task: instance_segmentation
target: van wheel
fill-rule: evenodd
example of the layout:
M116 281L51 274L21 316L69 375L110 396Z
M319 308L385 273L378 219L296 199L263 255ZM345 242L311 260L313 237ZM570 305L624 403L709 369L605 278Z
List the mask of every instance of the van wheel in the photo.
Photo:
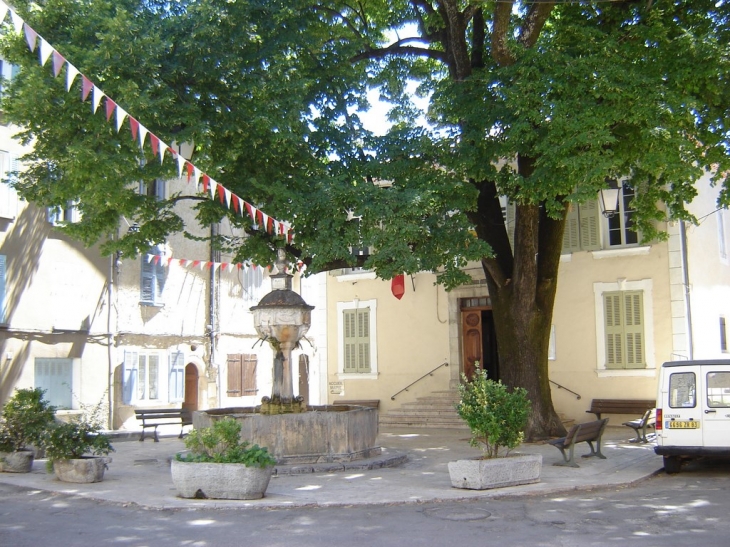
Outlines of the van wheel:
M667 474L675 474L680 472L681 465L681 461L680 457L676 456L663 456L664 469Z

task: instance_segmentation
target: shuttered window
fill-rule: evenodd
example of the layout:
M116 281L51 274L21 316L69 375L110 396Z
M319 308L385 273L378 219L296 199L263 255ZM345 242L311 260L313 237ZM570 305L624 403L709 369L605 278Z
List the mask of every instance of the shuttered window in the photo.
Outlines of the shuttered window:
M227 387L226 391L228 397L239 397L256 395L257 391L256 373L257 367L257 355L253 354L229 354L227 357Z
M163 264L162 250L157 245L147 253L141 255L141 261L140 301L143 305L156 306L163 306L162 294L166 279L166 270Z
M566 224L563 239L562 253L566 254L571 252L599 250L601 248L600 241L600 229L599 225L600 221L599 207L596 200L592 200L582 204L571 204L566 219Z
M73 392L75 388L73 384L73 359L67 358L35 358L34 365L34 387L45 390L44 398L49 401L51 405L55 406L60 409L71 409Z
M156 401L163 398L160 392L160 355L156 353L149 353L133 351L124 351L122 397L124 404L132 404L147 401Z
M179 402L184 400L185 394L185 374L184 355L181 351L170 354L170 357L168 386L169 392L169 402Z
M621 369L644 368L646 364L645 355L645 343L643 305L643 291L618 291L604 293L604 316L606 343L606 368Z
M343 310L344 358L344 373L371 373L370 340L370 308L358 308Z

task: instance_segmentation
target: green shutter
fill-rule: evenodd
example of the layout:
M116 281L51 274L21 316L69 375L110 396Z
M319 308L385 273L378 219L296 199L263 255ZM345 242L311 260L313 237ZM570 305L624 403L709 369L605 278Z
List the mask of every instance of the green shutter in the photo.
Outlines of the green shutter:
M567 254L579 251L580 249L580 228L579 224L580 220L579 213L579 206L576 204L571 204L566 217L566 221L563 239L562 254Z
M606 369L645 368L644 342L643 293L639 290L604 293L604 309L606 352Z
M370 334L369 330L370 324L370 312L369 308L363 308L361 309L352 309L343 311L343 335L344 357L343 372L348 373L368 373L371 371L370 362Z
M599 212L599 208L596 200L592 200L579 205L580 221L580 243L582 250L587 251L596 250L600 250L599 223L600 219Z

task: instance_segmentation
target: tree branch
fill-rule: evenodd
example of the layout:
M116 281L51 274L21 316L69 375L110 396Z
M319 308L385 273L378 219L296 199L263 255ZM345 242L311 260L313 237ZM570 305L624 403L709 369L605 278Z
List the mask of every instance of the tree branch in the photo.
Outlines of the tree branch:
M494 10L492 36L491 39L491 55L495 62L500 66L507 66L513 64L516 60L515 56L510 52L508 45L508 38L510 30L510 22L514 0L497 2Z
M536 43L539 36L555 5L554 1L536 3L532 4L520 29L518 41L525 49L532 47Z
M444 52L435 50L409 46L405 46L397 47L389 46L385 48L371 49L360 53L350 58L350 62L355 62L365 60L381 59L391 55L410 55L426 57L443 62L447 60Z

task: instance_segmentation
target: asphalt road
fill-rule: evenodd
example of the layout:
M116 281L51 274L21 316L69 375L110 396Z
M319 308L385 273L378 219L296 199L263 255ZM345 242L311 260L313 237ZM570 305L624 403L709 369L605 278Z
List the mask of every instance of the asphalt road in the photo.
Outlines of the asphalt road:
M558 497L542 496L462 502L327 508L207 510L144 510L134 505L116 505L0 485L0 547L128 546L133 547L199 546L300 547L337 545L342 547L467 546L597 546L724 547L730 546L730 462L693 462L678 475L661 474L632 487L576 493Z

